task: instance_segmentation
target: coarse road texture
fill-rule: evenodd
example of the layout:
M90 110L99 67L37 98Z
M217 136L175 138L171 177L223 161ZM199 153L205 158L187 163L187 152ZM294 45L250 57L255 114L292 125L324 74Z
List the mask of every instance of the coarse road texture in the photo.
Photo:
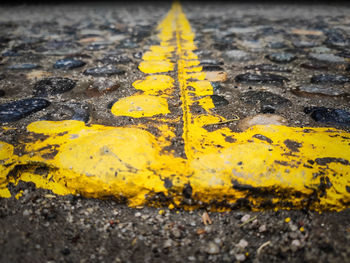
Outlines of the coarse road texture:
M223 97L214 94L213 82L219 83L225 81L227 73L218 65L202 66L196 54L195 36L180 4L175 3L157 28L159 43L150 46L149 51L145 52L138 67L140 71L148 75L132 84L136 90L133 95L121 98L111 105L111 115L143 119L139 124L126 124L122 127L114 127L91 123L87 124L80 120L51 121L47 120L32 122L26 128L28 135L15 146L5 142L0 142L2 197L10 197L9 183L16 184L20 181L34 182L36 186L52 190L56 194L80 194L86 197L102 198L109 197L127 201L129 205L134 207L147 204L166 205L170 208L189 208L208 207L212 210L228 210L242 204L255 210L263 208L304 208L320 210L342 210L350 203L350 133L335 128L291 127L278 122L282 117L278 115L261 116L263 123L250 123L238 133L231 130L227 124L238 121L241 114L230 113L236 117L229 120L214 113L215 104L220 107L227 103ZM36 83L34 94L39 97L64 93L74 88L75 82L69 79L53 79L47 78ZM48 106L49 102L41 98L2 104L2 122L10 122L18 119L19 110L31 106L36 111ZM288 100L272 93L266 93L262 88L254 93L244 92L241 98L247 102L259 99L264 103L269 103L275 97L285 104L291 104ZM236 76L236 82L254 82L258 78L270 78L281 86L289 79L282 76L241 74ZM107 65L85 70L84 75L117 74L125 71ZM290 60L293 55L288 53L272 53L271 57ZM342 110L339 115L345 126L349 124L349 112ZM336 82L343 84L349 81L346 76L332 75ZM177 141L181 144L173 147L172 141ZM107 54L106 61L114 55ZM4 130L13 128L4 126Z
M0 181L1 261L6 262L141 262L187 261L232 262L238 261L257 262L303 261L312 262L346 262L350 253L346 245L349 238L350 158L349 56L350 33L348 7L279 5L195 4L165 4L159 5L97 5L17 6L0 9L1 52L0 69Z

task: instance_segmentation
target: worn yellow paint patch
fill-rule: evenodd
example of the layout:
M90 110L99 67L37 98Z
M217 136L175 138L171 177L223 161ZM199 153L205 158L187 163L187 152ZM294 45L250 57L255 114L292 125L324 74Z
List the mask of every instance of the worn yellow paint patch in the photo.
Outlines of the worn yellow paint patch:
M326 128L302 128L273 125L257 125L237 134L223 125L229 121L213 112L214 106L212 99L213 89L209 80L224 81L226 73L217 72L209 73L203 72L195 52L194 34L188 21L179 4L175 3L168 14L158 26L160 43L151 47L144 55L139 67L148 76L132 84L139 92L132 96L120 99L112 106L111 113L117 116L144 117L145 123L123 127L109 127L101 125L87 125L78 121L63 121L59 122L41 121L32 123L26 128L31 133L29 142L17 146L21 156L14 154L14 146L0 141L0 196L9 197L10 193L6 187L9 182L16 183L20 180L33 182L39 187L52 190L56 194L81 194L88 197L105 198L112 197L127 201L130 206L151 205L190 209L205 207L219 211L242 207L247 207L254 210L269 208L308 208L318 210L342 210L350 205L350 134L341 130ZM6 177L17 166L17 177ZM218 124L223 126L211 131L210 126ZM201 107L203 111L196 111L195 107ZM180 96L181 103L174 105Z
M123 98L113 104L111 111L114 115L119 116L127 116L139 118L140 117L149 117L160 114L165 114L170 113L169 108L168 110L167 100L163 98L149 95L134 95L134 96Z
M66 132L74 130L80 129L84 127L84 123L80 121L70 120L68 120L63 122L55 121L57 122L49 121L44 121L36 122L32 123L27 126L27 130L31 132L37 133L48 134L54 134Z
M174 64L168 61L164 61L160 60L159 61L155 60L151 60L147 61L144 61L140 63L139 67L140 71L144 72L145 73L160 73L172 71L174 68Z
M3 142L0 141L0 175L4 175L2 176L0 176L0 185L6 181L5 175L11 170L11 168L10 164L15 162L15 159L13 154L14 148L13 146L7 143ZM1 186L0 188L1 190Z
M174 87L174 79L171 77L167 75L149 75L151 76L147 76L144 80L138 80L133 83L133 85L136 89L144 91L146 94L153 95L160 95L167 90Z

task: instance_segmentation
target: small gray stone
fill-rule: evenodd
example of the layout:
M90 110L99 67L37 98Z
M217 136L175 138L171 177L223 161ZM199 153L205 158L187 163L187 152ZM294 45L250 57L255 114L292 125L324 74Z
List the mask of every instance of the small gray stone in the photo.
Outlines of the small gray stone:
M228 102L224 97L217 95L210 95L210 96L215 107L219 107L228 105L229 104L229 100Z
M347 77L342 75L326 74L321 74L317 75L314 75L311 79L311 83L316 84L328 84L341 85L350 82L350 79Z
M118 74L124 74L125 72L124 70L118 69L112 66L105 66L103 67L97 67L88 69L83 72L84 75L89 75L97 77L105 76L105 77Z
M251 60L251 56L247 52L240 50L228 50L230 51L225 51L223 55L225 57L229 60L236 61L246 61Z
M84 66L87 64L83 61L75 59L65 58L67 59L61 59L55 62L54 66L52 66L56 69L72 69Z
M290 53L274 53L267 55L266 58L274 62L281 63L287 63L291 62L296 59L296 56Z
M311 52L315 54L316 53L322 54L323 53L329 53L333 51L331 49L324 46L319 46L321 47L313 47L311 50Z
M339 96L347 94L342 90L341 89L330 86L312 85L313 84L309 85L305 85L301 86L293 92L302 94L304 93L313 94L317 94L331 96Z
M336 64L339 63L344 63L345 61L345 59L341 57L337 56L333 54L324 54L314 53L310 53L309 56L311 60L315 60L319 62L330 63Z
M25 99L16 101L14 101L0 105L0 123L3 122L10 122L17 121L23 118L28 116L33 113L41 110L49 106L50 102L46 100L42 99L30 98L29 99Z
M275 85L279 84L280 85L284 83L285 82L289 81L289 79L285 77L279 75L271 74L253 74L248 73L244 74L240 74L235 77L235 81L239 83L256 84L258 85L263 84L270 84Z
M245 214L240 220L243 224L244 223L248 221L249 220L251 216L249 214Z
M55 95L64 93L71 90L76 86L76 82L75 81L68 78L56 77L52 77L50 78L46 78L42 79L35 83L34 88L35 90L34 95L39 96Z
M248 246L248 242L244 239L241 239L237 245L237 247L241 248L242 249L246 248Z
M295 252L301 247L301 242L297 239L296 239L292 241L291 245L291 249L294 253Z
M170 239L168 239L164 242L163 247L164 248L169 248L173 246L173 241Z
M241 120L238 125L238 128L243 131L250 127L254 126L255 125L285 125L287 122L287 120L281 116L274 114L258 114L258 115L247 117Z
M294 41L293 44L294 47L299 48L311 48L317 46L318 44L314 42L306 41Z
M171 234L174 236L172 237L179 238L181 237L181 231L176 227L171 230Z
M36 64L28 63L25 63L21 64L15 64L7 67L8 69L15 70L29 70L38 68L40 67Z
M105 56L100 60L105 64L125 64L130 62L132 60L125 54L109 54Z
M31 211L26 209L26 210L23 211L23 216L29 216L31 213Z
M205 248L204 251L209 254L213 255L218 254L220 253L220 249L218 245L217 244L213 242L209 242Z
M257 90L259 91L248 91L241 94L240 99L246 103L255 105L259 103L260 103L260 106L282 107L289 105L291 105L291 102L287 99L277 94L270 92L262 90Z
M291 71L291 69L284 67L282 67L278 65L271 64L267 64L263 63L264 64L250 65L246 66L245 69L254 70L266 71L277 72L283 72L290 73Z
M230 33L241 34L247 34L256 32L256 28L252 27L232 27L228 30Z
M259 232L261 233L266 232L267 228L265 224L261 225L259 228Z
M246 260L246 256L243 254L236 254L235 257L237 261L242 262Z
M342 109L336 109L321 107L305 107L304 109L304 113L309 114L310 114L311 118L317 122L319 122L333 124L350 127L350 112L347 111Z

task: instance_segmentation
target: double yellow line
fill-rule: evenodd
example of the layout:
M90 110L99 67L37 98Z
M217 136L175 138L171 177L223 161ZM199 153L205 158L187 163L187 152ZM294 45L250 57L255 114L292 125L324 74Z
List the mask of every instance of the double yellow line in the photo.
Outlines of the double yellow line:
M228 122L225 118L213 112L214 105L212 101L213 89L195 53L194 33L179 3L174 3L171 9L159 26L159 45L150 46L138 68L147 75L132 85L138 90L134 95L118 100L110 111L116 116L128 116L132 118L142 118L141 124L124 127L110 127L99 125L86 126L83 122L70 120L57 122L41 121L31 123L27 128L30 139L15 147L5 142L0 142L0 196L9 197L8 183L18 184L19 180L34 182L37 187L49 189L58 194L80 194L90 197L103 198L112 196L117 199L126 200L132 206L147 205L164 205L191 209L205 206L218 211L234 208L243 204L253 209L276 208L298 208L307 207L317 210L342 210L350 205L350 134L341 130L326 128L302 128L272 125L262 125L254 126L240 133L236 133L224 126L213 131L205 129L209 125ZM176 153L182 145L172 145L175 138L183 141L184 157ZM172 111L169 102L178 100L180 94L181 108ZM193 107L202 107L200 113L194 111ZM180 129L182 138L177 134Z

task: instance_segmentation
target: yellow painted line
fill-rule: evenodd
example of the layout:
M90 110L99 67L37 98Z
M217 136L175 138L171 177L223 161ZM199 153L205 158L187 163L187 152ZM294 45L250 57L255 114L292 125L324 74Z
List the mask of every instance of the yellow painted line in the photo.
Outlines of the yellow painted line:
M79 121L40 121L31 123L27 128L29 134L26 142L15 146L0 141L0 197L11 197L8 187L9 183L17 184L20 180L33 182L39 187L52 190L56 194L81 194L88 197L111 198L126 202L131 206L150 205L189 209L208 207L213 210L222 211L243 206L256 210L268 208L281 209L291 209L308 208L316 210L341 210L350 206L350 134L344 131L330 128L303 128L272 125L256 125L238 134L223 125L214 131L207 131L207 127L214 124L224 124L231 121L213 113L214 106L210 96L214 91L208 79L224 77L204 72L195 53L194 34L180 4L174 3L170 11L158 26L160 43L151 47L144 55L138 68L146 75L132 85L139 91L131 96L119 100L112 107L111 114L143 119L140 124L123 127L111 127L100 125L87 125ZM193 106L203 107L202 113L193 112ZM178 101L178 107L175 111L169 104Z

